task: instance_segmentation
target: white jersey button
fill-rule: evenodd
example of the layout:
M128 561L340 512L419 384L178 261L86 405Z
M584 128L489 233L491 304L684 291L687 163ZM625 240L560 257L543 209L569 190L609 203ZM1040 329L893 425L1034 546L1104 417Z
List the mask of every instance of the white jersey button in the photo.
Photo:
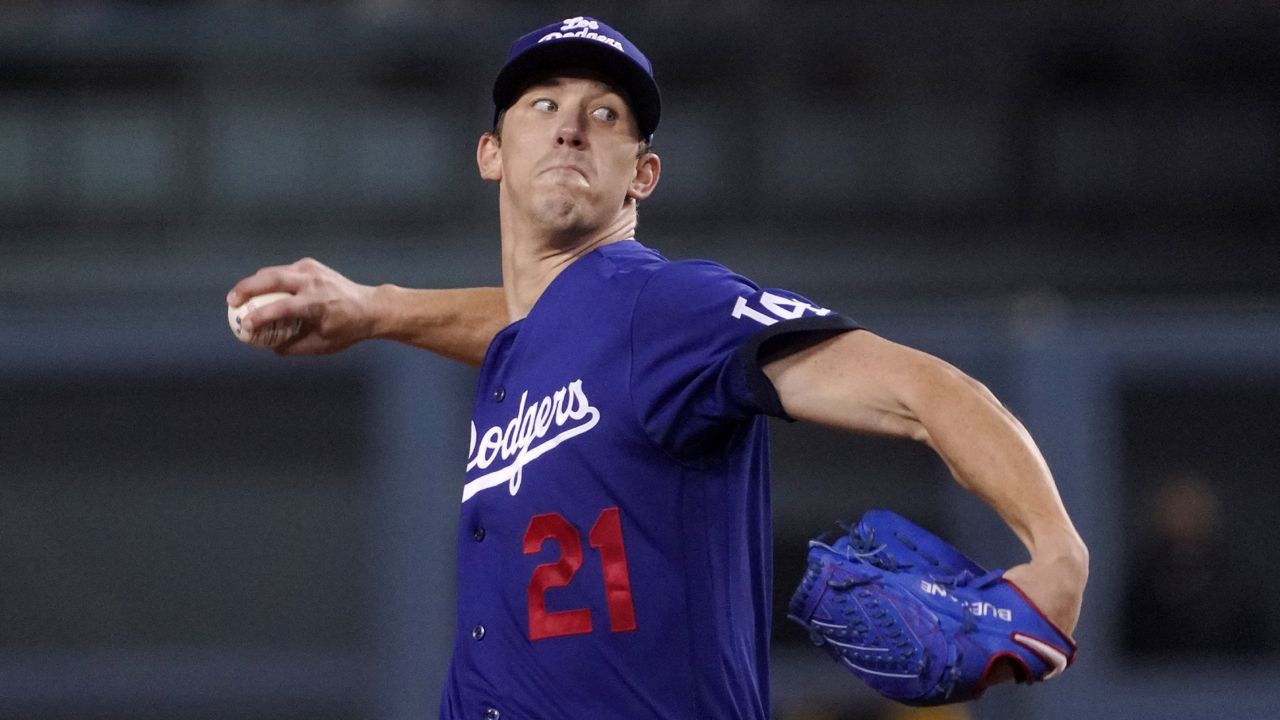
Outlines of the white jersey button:
M486 631L483 625L478 624L474 627L472 631L472 635L473 639L478 641L483 639L485 635Z

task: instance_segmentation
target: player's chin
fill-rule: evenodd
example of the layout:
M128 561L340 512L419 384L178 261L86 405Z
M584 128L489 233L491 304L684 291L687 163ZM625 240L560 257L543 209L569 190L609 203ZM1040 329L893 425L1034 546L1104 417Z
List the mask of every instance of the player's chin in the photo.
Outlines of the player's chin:
M588 214L583 199L579 194L570 192L552 192L544 195L535 206L534 213L538 219L547 229L558 232L571 230L586 225L585 221Z
M552 178L548 177L537 190L537 203L541 205L575 204L590 203L591 187L582 181L581 176L574 174L571 178L559 177Z

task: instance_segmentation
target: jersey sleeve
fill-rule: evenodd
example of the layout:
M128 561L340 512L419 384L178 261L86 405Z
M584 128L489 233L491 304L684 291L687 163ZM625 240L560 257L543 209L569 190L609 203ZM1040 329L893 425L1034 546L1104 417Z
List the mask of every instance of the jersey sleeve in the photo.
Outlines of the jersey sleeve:
M632 361L630 383L633 404L639 420L651 440L677 458L688 458L720 448L742 421L761 414L787 418L774 388L761 366L838 333L859 328L858 324L797 294L782 289L765 289L717 264L701 261L669 263L653 273L638 295L632 318Z

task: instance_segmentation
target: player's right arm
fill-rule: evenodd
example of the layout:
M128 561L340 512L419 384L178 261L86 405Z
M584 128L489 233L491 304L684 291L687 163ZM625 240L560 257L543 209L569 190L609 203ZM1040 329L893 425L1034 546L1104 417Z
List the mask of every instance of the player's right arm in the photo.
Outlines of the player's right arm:
M478 367L491 340L509 321L502 288L412 289L388 284L373 286L358 284L314 259L306 258L289 265L266 267L239 281L227 295L228 305L239 305L252 297L269 292L288 292L294 296L253 310L244 320L247 331L280 320L302 319L303 331L296 339L275 349L279 355L327 354L337 352L363 340L377 338L395 340Z

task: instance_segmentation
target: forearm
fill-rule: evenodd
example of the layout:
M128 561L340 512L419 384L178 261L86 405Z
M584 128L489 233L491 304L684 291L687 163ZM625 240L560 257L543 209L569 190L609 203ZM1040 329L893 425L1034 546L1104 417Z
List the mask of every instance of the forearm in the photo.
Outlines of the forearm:
M767 365L765 371L773 382L788 413L794 417L860 433L912 438L930 445L949 466L958 483L995 509L1034 555L1052 554L1081 555L1084 548L1065 510L1044 459L1025 428L983 386L936 357L887 341L863 330L844 334Z
M788 413L797 418L856 432L917 439L933 448L948 465L958 483L992 507L1028 548L1032 562L1010 567L1004 578L1017 584L1064 632L1071 633L1077 622L1088 574L1088 553L1065 510L1045 461L1025 428L980 384L935 357L860 331L843 334L771 363L764 368Z
M1047 464L1027 430L986 388L940 361L932 371L937 377L931 381L920 384L921 390L910 400L912 412L923 431L920 438L941 456L960 485L980 498L997 512L1029 550L1033 558L1052 559L1087 565L1085 548L1064 507Z
M376 308L372 336L402 342L474 366L479 366L489 345L496 333L509 323L502 288L424 289L410 289L388 284L375 287L374 294Z
M958 483L992 507L1021 540L1030 553L1030 562L1009 568L1003 578L1017 585L1064 633L1072 634L1078 621L1089 570L1088 550L1069 518L1044 459L1026 429L986 388L939 361L945 377L911 400L925 440L945 460Z

